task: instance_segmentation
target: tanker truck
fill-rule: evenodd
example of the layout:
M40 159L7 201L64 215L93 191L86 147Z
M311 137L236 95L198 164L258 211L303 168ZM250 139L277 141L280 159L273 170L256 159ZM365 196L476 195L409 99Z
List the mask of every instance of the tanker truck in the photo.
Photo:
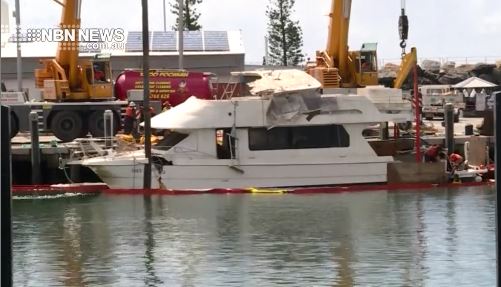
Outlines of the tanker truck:
M39 116L39 126L42 132L50 132L62 141L67 142L79 137L85 137L89 133L94 137L104 137L104 124L103 115L105 110L111 110L114 115L114 131L115 135L120 128L122 112L130 100L141 101L143 94L143 71L136 69L128 69L119 74L113 85L113 94L111 100L99 101L58 101L36 100L30 99L28 95L20 92L13 92L3 91L0 98L3 104L8 105L11 110L11 137L16 136L19 131L29 131L29 123L28 116L31 111L36 111ZM159 101L159 107L173 107L185 101L188 97L193 96L203 99L214 99L214 92L212 84L213 74L201 72L192 72L181 70L161 70L151 69L150 74L150 99L153 105ZM131 94L136 96L130 98Z
M161 101L163 106L168 106L173 107L183 102L189 97L193 95L201 99L213 99L215 93L214 92L213 84L214 74L202 72L191 72L183 70L175 70L151 69L149 73L150 79L150 101ZM130 90L137 90L139 95L142 97L143 83L143 71L135 69L128 69L119 74L116 80L114 88L114 92L116 100L135 100L129 98Z
M23 92L2 92L0 100L11 108L11 137L15 136L20 131L29 130L28 114L32 111L37 111L39 118L39 126L44 130L52 132L56 137L65 142L71 141L79 137L84 137L89 133L96 137L104 137L104 110L112 110L114 121L113 135L118 132L121 120L121 111L127 104L127 94L130 89L142 90L142 72L132 70L123 72L114 84L113 82L110 55L97 55L91 59L79 58L78 37L59 42L56 56L52 59L44 59L40 61L42 66L34 71L36 88L41 90L41 100L35 101ZM151 70L150 96L152 100L159 100L167 103L171 106L177 105L192 95L204 98L212 98L212 92L208 75L183 71L161 70ZM80 25L81 0L64 0L56 1L62 8L60 27L66 33L78 35L77 29Z

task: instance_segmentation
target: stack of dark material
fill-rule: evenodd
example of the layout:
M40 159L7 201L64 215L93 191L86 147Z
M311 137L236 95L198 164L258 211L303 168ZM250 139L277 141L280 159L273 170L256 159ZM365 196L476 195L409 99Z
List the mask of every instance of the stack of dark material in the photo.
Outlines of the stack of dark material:
M453 85L461 82L471 77L477 77L498 85L501 86L501 61L497 64L487 64L481 63L473 65L471 64L457 65L453 62L447 62L443 64L437 61L426 60L418 67L419 85L437 85L441 84L448 85ZM380 83L387 86L391 85L392 81L396 77L399 67L394 64L386 64L379 72ZM412 89L412 72L403 86L403 89Z

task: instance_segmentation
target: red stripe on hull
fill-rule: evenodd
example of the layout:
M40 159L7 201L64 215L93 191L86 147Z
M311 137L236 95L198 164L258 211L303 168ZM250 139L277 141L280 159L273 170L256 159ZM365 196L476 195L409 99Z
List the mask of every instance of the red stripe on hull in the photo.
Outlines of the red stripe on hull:
M94 194L99 193L109 188L106 184L62 184L58 185L14 185L12 188L12 194L16 196L22 196L45 195L56 195L68 193L73 193Z
M72 185L19 185L13 186L12 193L17 196L42 195L54 195L68 193L102 193L118 195L184 195L207 194L248 194L253 192L247 189L220 189L198 190L181 190L159 189L109 189L105 184L95 185L82 185L74 184ZM455 188L477 186L484 186L493 185L493 182L468 182L457 184L453 183L443 184L413 183L391 184L358 185L322 187L313 187L278 189L290 194L332 194L350 192L387 191L392 192L401 191L430 189L439 188ZM271 192L263 192L264 195Z

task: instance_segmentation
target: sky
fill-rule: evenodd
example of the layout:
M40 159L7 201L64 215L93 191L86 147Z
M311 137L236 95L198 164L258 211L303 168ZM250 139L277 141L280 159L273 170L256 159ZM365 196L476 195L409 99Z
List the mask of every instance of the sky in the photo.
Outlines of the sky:
M407 0L407 12L410 23L408 47L417 46L419 60L426 58L433 59L448 59L463 62L468 58L473 61L501 59L501 0ZM261 63L264 52L264 39L267 27L266 8L271 0L205 0L198 6L201 13L200 22L205 30L241 30L246 54L246 63L253 64ZM379 58L393 61L400 57L401 50L399 46L398 23L401 0L353 0L350 26L349 43L351 50L358 50L363 42L377 42ZM96 27L123 28L127 30L141 30L141 0L82 0L82 27ZM308 56L314 55L316 50L325 49L328 30L328 15L331 4L331 0L296 0L293 19L299 21L303 32L303 52ZM60 16L60 6L51 0L20 0L22 26L28 28L52 27L59 23ZM163 30L163 0L149 0L149 20L150 30ZM166 19L168 29L175 23L175 16L167 11ZM11 9L14 9L15 0L7 0ZM168 3L175 0L165 0Z

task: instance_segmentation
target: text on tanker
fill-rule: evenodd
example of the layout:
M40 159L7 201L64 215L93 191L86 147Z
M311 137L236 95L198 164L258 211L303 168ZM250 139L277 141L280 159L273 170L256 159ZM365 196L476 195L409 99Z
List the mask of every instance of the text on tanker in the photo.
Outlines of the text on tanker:
M168 99L170 95L170 94L175 92L176 91L172 88L171 83L166 81L167 82L150 82L149 86L150 88L150 98L153 99ZM142 81L137 81L134 86L135 89L143 89L144 86Z

